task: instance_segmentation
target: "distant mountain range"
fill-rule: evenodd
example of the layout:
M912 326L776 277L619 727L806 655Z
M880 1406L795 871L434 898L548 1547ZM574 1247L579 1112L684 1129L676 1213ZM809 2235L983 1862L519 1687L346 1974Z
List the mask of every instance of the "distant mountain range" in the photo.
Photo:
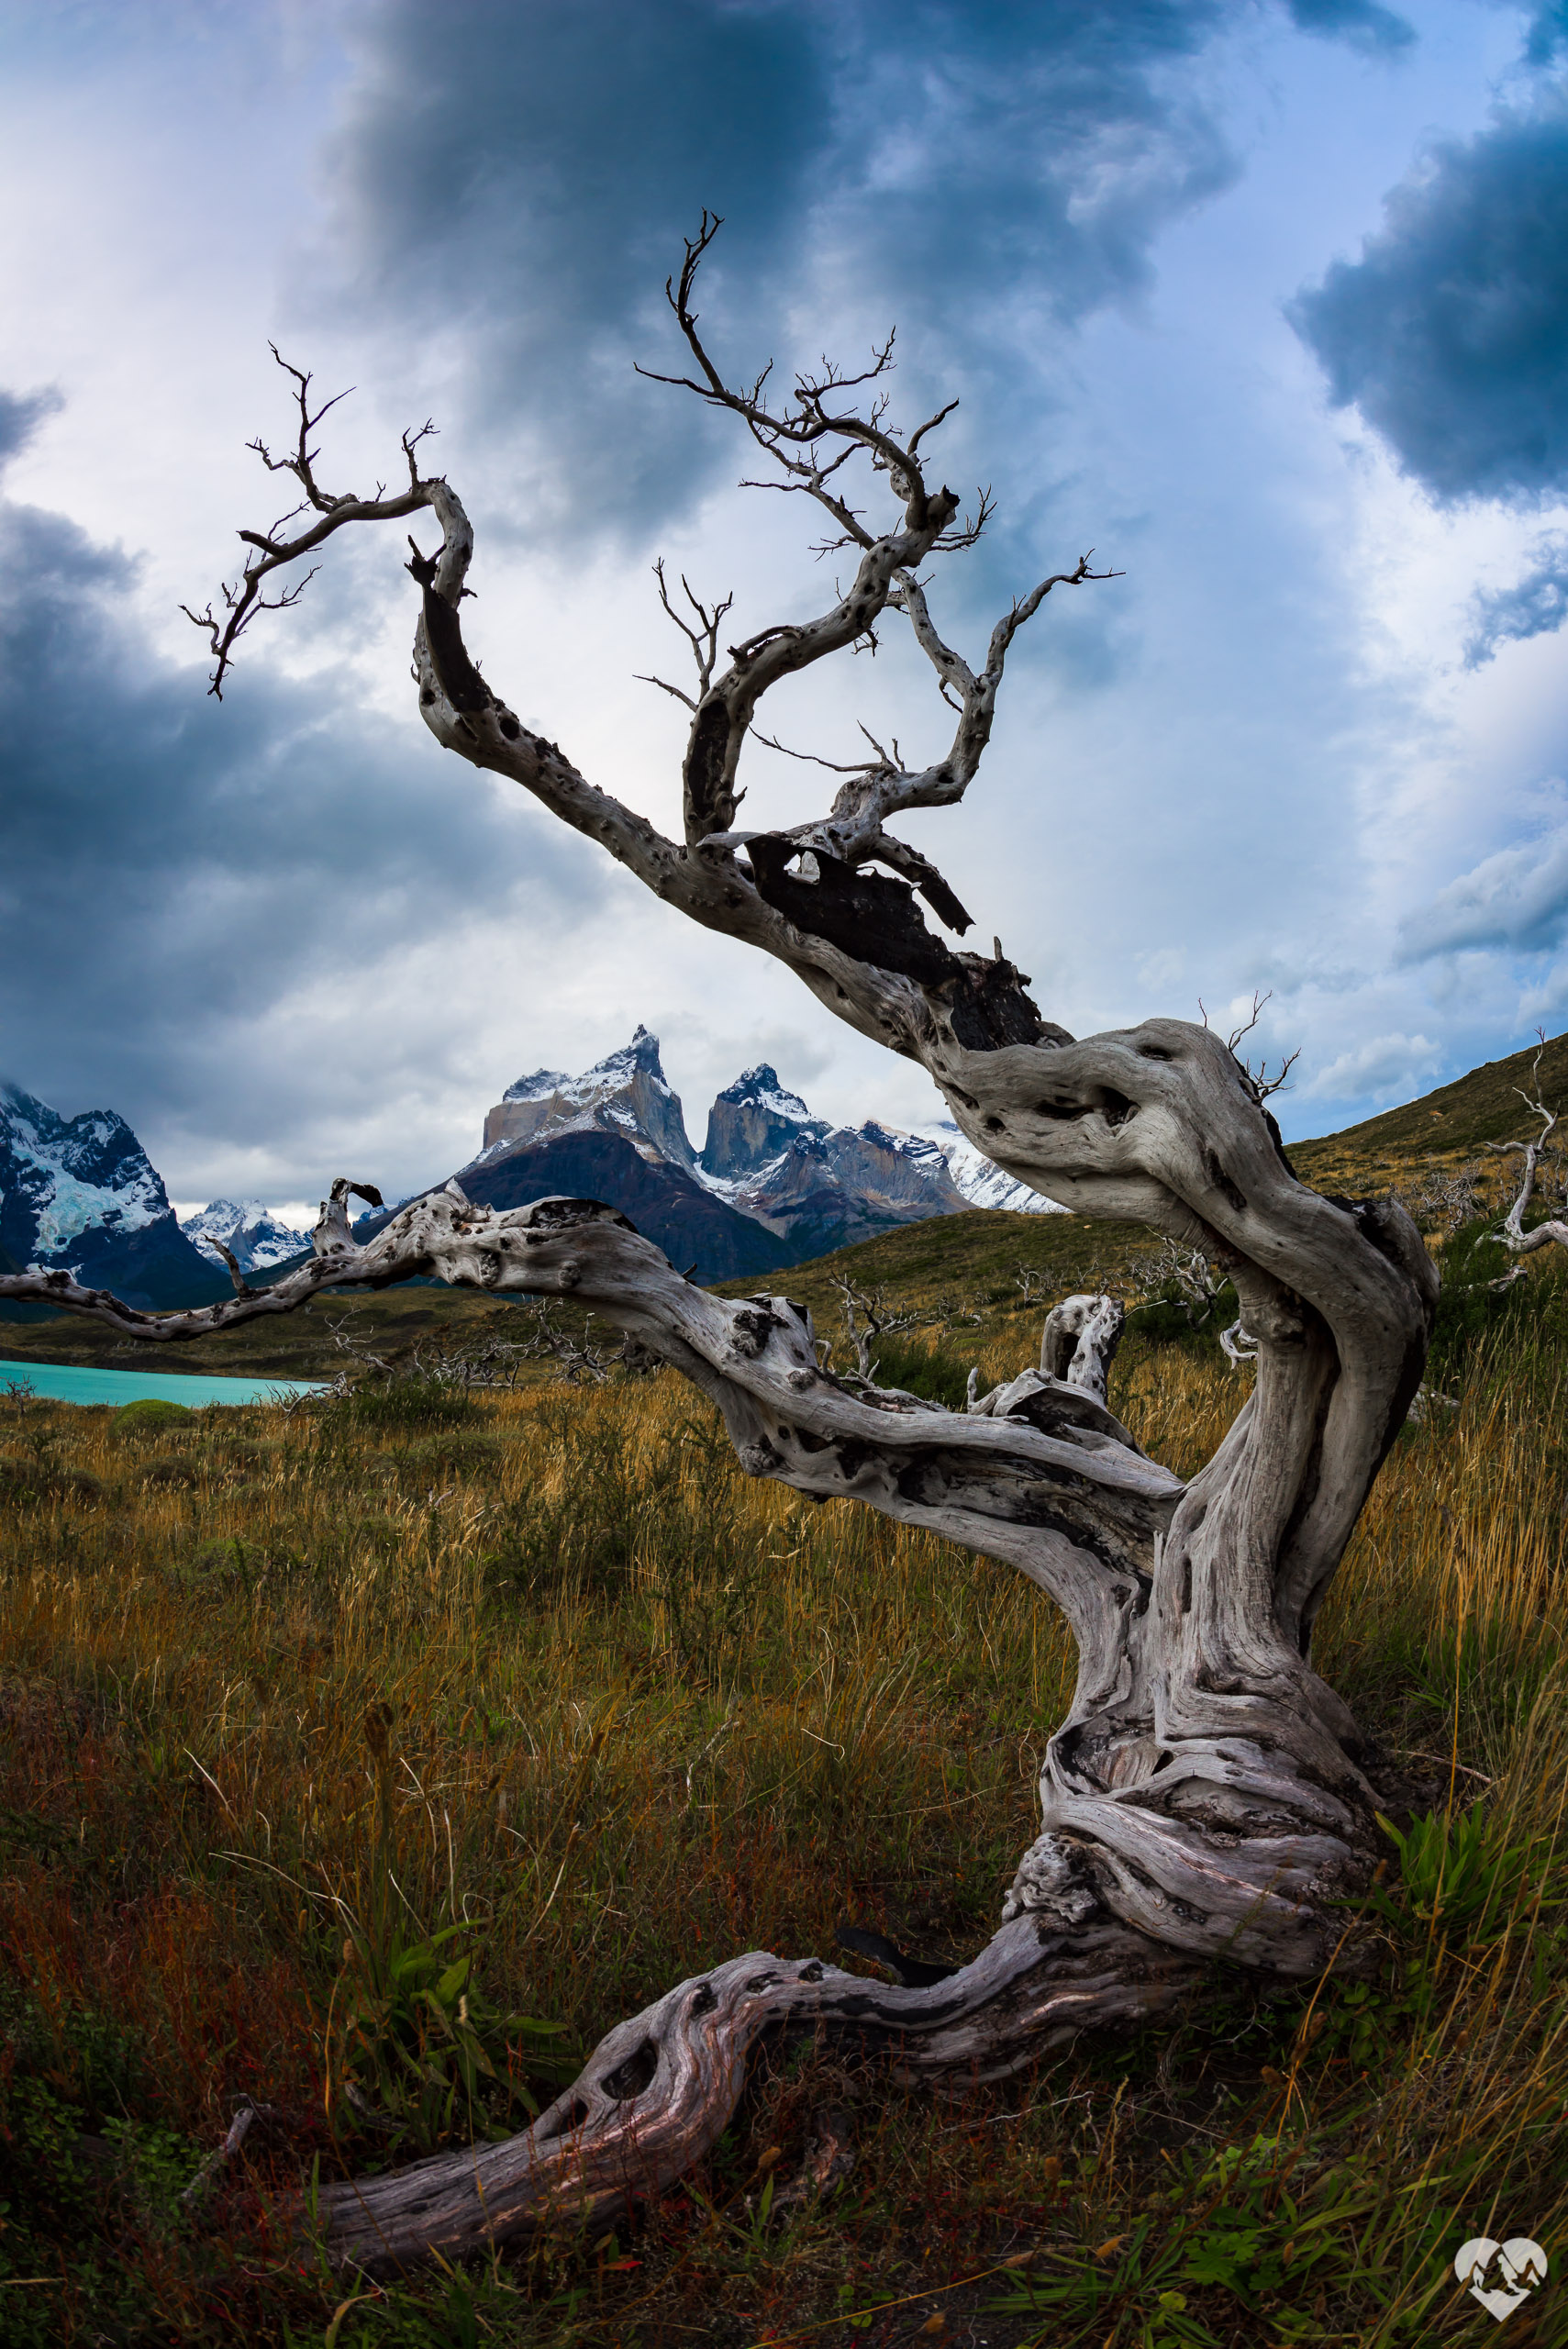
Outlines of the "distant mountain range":
M68 1270L84 1286L107 1287L139 1308L205 1303L230 1292L228 1275L201 1253L181 1230L160 1178L128 1124L110 1110L89 1111L69 1120L19 1087L0 1085L0 1255L9 1269Z
M486 1117L483 1150L457 1174L470 1197L503 1208L552 1193L608 1199L697 1279L713 1283L775 1273L851 1243L973 1207L1050 1211L940 1122L912 1134L869 1122L857 1129L829 1127L762 1063L745 1072L713 1102L701 1152L688 1140L680 1101L663 1076L657 1039L639 1027L630 1044L576 1078L548 1070L519 1080ZM139 1139L120 1117L103 1109L68 1119L20 1088L0 1084L0 1271L65 1269L145 1308L208 1301L229 1294L228 1278L210 1243L220 1239L245 1270L267 1275L308 1251L309 1237L254 1201L215 1200L181 1227ZM1289 1158L1303 1180L1325 1191L1381 1194L1473 1159L1485 1145L1529 1129L1518 1088L1540 1084L1550 1104L1568 1097L1568 1036L1547 1043L1537 1076L1533 1046L1341 1133L1290 1145ZM32 1318L40 1308L0 1306L0 1319ZM388 1219L383 1213L354 1227L363 1237Z
M476 1201L506 1208L550 1193L607 1199L701 1283L765 1275L906 1224L984 1205L1049 1213L1049 1204L1004 1175L947 1123L913 1134L869 1120L858 1128L830 1126L762 1063L746 1071L712 1103L701 1152L692 1147L680 1101L662 1071L658 1039L639 1025L630 1043L577 1076L543 1069L517 1080L485 1117L481 1152L456 1172L464 1191ZM266 1275L309 1252L310 1237L257 1200L216 1199L179 1224L160 1179L130 1128L111 1111L90 1112L71 1121L13 1087L0 1094L0 1248L8 1266L64 1267L144 1307L196 1302L228 1294L228 1276L215 1242L229 1250L243 1274ZM382 1213L354 1227L367 1237L386 1221Z
M566 1141L611 1140L662 1176L662 1212L678 1217L682 1239L673 1246L613 1187L634 1180L628 1158L596 1149L591 1159L603 1196L632 1216L674 1258L684 1251L698 1263L698 1279L717 1280L778 1269L910 1222L984 1205L1050 1212L1049 1204L1003 1174L947 1124L912 1134L869 1120L858 1129L832 1127L784 1085L770 1063L752 1066L717 1096L708 1113L704 1148L693 1149L681 1103L662 1071L658 1039L639 1025L630 1043L576 1076L543 1069L517 1080L485 1117L483 1152L456 1177L470 1196L500 1206L540 1196L548 1163L555 1177L568 1162L559 1147Z

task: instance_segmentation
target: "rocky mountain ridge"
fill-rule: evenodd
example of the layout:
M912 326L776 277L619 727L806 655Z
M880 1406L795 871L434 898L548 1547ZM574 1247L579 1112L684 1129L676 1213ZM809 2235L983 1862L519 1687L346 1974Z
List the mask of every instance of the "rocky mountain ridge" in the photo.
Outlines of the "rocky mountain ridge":
M797 1257L817 1254L908 1222L983 1204L1049 1213L1050 1204L1006 1176L968 1143L951 1122L914 1134L870 1119L858 1128L832 1127L783 1084L771 1063L750 1067L718 1095L709 1110L703 1150L693 1151L680 1098L663 1075L658 1039L640 1024L631 1042L576 1077L544 1069L519 1079L488 1114L476 1169L552 1136L599 1131L619 1134L649 1163L662 1161L784 1241ZM469 1169L458 1176L469 1187Z
M222 1260L214 1242L220 1242L231 1252L242 1273L269 1269L297 1256L310 1246L310 1228L285 1223L259 1199L234 1201L219 1197L181 1222L180 1229L208 1261L221 1266Z
M658 1039L639 1025L630 1042L577 1076L542 1068L513 1084L485 1119L482 1151L457 1174L471 1197L504 1208L553 1191L607 1198L701 1282L773 1275L804 1259L977 1204L1046 1208L973 1151L951 1126L911 1134L869 1119L858 1128L836 1127L814 1114L765 1062L744 1071L711 1105L700 1153L688 1138L681 1101L663 1073ZM106 1109L68 1120L15 1086L0 1089L0 1266L67 1270L145 1308L208 1301L229 1293L219 1241L247 1275L269 1275L309 1252L310 1235L256 1199L216 1198L180 1223L147 1153L126 1120ZM378 1215L355 1227L364 1236L385 1219Z
M228 1278L196 1250L179 1226L162 1183L130 1126L112 1110L91 1110L68 1119L18 1086L0 1084L0 1250L17 1267L70 1271L83 1286L107 1287L143 1310L167 1304L198 1304L229 1292Z
M599 1130L620 1133L645 1157L651 1152L695 1174L696 1159L685 1130L680 1099L666 1080L660 1062L659 1041L639 1023L630 1044L610 1054L577 1077L542 1069L517 1080L485 1117L481 1159L494 1151L542 1138L546 1134Z

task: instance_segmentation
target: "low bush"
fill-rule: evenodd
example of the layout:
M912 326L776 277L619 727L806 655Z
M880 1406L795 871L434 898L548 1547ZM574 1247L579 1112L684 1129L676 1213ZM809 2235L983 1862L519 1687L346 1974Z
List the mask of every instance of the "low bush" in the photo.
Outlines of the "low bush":
M170 1430L193 1426L193 1414L190 1408L169 1399L147 1397L122 1406L114 1412L111 1423L111 1433L115 1441L127 1441L159 1435Z
M444 1382L405 1375L369 1379L356 1386L346 1399L328 1408L348 1415L357 1428L376 1432L415 1431L470 1424L483 1418L481 1405L462 1387Z
M917 1334L895 1332L879 1337L873 1348L875 1383L881 1387L900 1389L956 1410L963 1408L971 1364L951 1343L940 1339L930 1341Z

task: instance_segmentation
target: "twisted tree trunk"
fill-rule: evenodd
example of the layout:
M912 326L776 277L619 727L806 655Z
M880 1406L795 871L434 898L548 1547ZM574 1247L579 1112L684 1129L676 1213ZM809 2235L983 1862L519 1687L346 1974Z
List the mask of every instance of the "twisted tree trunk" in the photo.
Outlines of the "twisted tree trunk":
M1207 1027L1164 1019L1078 1041L1041 1017L1010 962L955 952L925 927L915 895L960 933L970 919L935 867L884 829L900 810L961 800L985 751L1008 646L1052 587L1093 578L1086 562L1042 583L999 621L977 674L936 632L917 567L973 541L951 493L927 489L917 451L940 417L900 442L882 417L841 413L840 378L801 379L782 412L727 389L698 336L691 295L707 222L670 298L698 371L686 388L739 417L785 480L829 511L860 560L851 591L816 622L761 631L715 676L720 607L683 626L695 658L683 844L666 840L517 718L473 666L458 619L473 538L450 485L417 473L395 500L335 499L316 484L308 378L295 375L301 426L294 469L318 519L294 540L262 533L224 625L208 614L219 685L266 577L346 523L429 510L443 543L408 565L422 593L414 658L421 716L442 746L520 785L690 918L777 956L837 1015L929 1070L962 1132L1004 1170L1079 1213L1141 1223L1224 1263L1256 1350L1256 1384L1214 1457L1188 1486L1147 1458L1106 1407L1105 1372L1119 1325L1111 1299L1075 1300L1048 1323L1040 1366L964 1413L840 1385L819 1368L806 1313L780 1297L731 1305L693 1287L613 1209L550 1199L502 1214L472 1207L455 1187L409 1206L362 1248L350 1236L344 1181L324 1207L312 1264L271 1289L188 1314L141 1315L58 1274L0 1277L0 1295L59 1303L149 1341L183 1339L295 1307L328 1286L430 1276L494 1292L577 1297L689 1377L721 1410L743 1468L817 1497L851 1497L1021 1569L1063 1609L1079 1645L1079 1676L1069 1715L1050 1741L1040 1783L1041 1829L1005 1898L1001 1931L973 1965L929 1989L892 1991L821 1966L751 1954L678 1988L604 2041L577 2083L523 2137L322 2193L328 2250L368 2267L500 2240L548 2214L599 2212L660 2191L713 2142L735 2106L748 2047L770 2025L840 2030L891 2049L906 2076L995 2077L1087 2024L1155 2011L1217 1958L1297 1978L1329 1965L1343 1934L1339 1904L1368 1877L1376 1835L1366 1740L1308 1661L1312 1624L1373 1481L1421 1380L1438 1275L1402 1209L1319 1197L1296 1180L1256 1080ZM888 612L905 617L960 718L947 756L917 774L882 753L851 774L826 818L783 831L735 832L736 772L762 694L781 678L863 638ZM896 529L874 539L836 486L840 463L864 449L904 509Z

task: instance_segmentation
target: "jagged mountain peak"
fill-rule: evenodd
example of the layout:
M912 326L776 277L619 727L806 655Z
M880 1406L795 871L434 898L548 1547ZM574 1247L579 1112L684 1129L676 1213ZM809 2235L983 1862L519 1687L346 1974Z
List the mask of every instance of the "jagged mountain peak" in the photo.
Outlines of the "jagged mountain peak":
M771 1108L783 1117L806 1120L810 1115L805 1101L784 1086L773 1064L762 1063L746 1070L717 1097L717 1101L738 1105L753 1103Z
M745 1071L717 1096L710 1111L700 1164L704 1178L728 1185L757 1175L803 1134L824 1135L828 1130L824 1120L813 1119L804 1100L784 1087L771 1063L760 1063Z
M565 1072L540 1069L517 1080L506 1088L502 1097L505 1102L529 1101L546 1098L571 1082Z
M180 1223L181 1231L211 1263L222 1263L214 1242L221 1242L235 1258L242 1272L270 1268L300 1254L309 1244L309 1230L277 1217L263 1202L253 1198L239 1201L217 1197Z
M639 1023L629 1043L609 1053L577 1076L545 1069L518 1080L486 1116L481 1156L566 1131L607 1130L620 1134L644 1155L665 1159L695 1173L695 1156L684 1130L681 1101L663 1074L658 1037Z
M17 1085L0 1085L0 1152L9 1162L10 1179L4 1184L5 1206L17 1211L6 1220L30 1223L24 1260L64 1264L80 1237L99 1225L124 1234L142 1230L172 1213L162 1183L129 1125L113 1110L91 1110L68 1119Z
M503 1102L530 1103L556 1097L587 1099L616 1085L640 1074L666 1091L670 1090L662 1064L659 1038L639 1022L629 1043L612 1051L578 1075L543 1068L518 1078L502 1096Z
M17 1265L72 1272L84 1286L108 1287L139 1308L203 1302L217 1293L210 1266L181 1232L162 1182L132 1129L117 1112L93 1109L68 1119L14 1083L0 1085L0 1252Z

